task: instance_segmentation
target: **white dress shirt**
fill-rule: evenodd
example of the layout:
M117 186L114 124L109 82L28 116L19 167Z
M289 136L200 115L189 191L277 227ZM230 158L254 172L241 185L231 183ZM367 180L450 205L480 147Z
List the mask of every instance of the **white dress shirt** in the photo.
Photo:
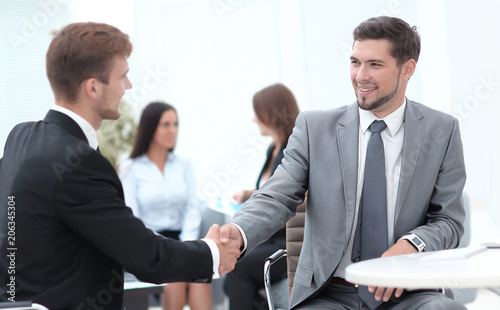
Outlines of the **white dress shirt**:
M374 120L383 120L387 126L381 133L381 137L384 144L385 165L386 175L387 219L388 241L390 247L394 242L394 230L395 210L401 167L404 132L404 115L406 104L406 99L401 106L394 112L381 119L377 118L373 113L359 108L360 124L359 132L358 163L358 170L357 187L355 216L347 250L342 259L334 275L338 277L345 278L345 268L352 263L351 258L354 237L357 225L360 200L363 187L366 154L368 143L372 133L368 128Z
M90 146L95 150L97 149L98 145L97 132L90 123L79 115L72 111L68 109L58 105L54 104L51 108L51 110L55 110L68 116L77 123L82 130L84 134L87 139Z
M177 230L181 231L179 238L183 241L199 239L199 232L202 211L206 207L197 197L197 192L194 172L189 161L169 151L162 173L154 163L145 154L133 159L126 160L120 167L119 174L123 186L126 204L133 210L134 215L141 219L147 227L155 231L168 230ZM214 279L219 278L218 270L220 258L220 254L217 246L212 239L202 239L209 246L212 254Z
M182 241L199 239L199 231L202 213L206 206L197 196L197 191L194 171L190 162L185 158L179 156L173 152L169 152L162 173L156 164L152 162L146 154L126 161L120 166L119 174L124 190L126 204L132 209L135 216L141 219L148 228L158 232L164 230L181 231L180 237Z

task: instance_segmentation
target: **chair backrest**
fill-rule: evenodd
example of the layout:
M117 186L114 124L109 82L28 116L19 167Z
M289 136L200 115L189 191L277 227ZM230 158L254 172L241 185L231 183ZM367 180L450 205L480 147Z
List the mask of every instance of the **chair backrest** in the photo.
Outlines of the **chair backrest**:
M305 216L307 200L307 196L303 203L297 208L295 217L288 221L286 225L286 237L287 259L288 287L289 298L290 297L298 262L300 253L302 247L304 234Z
M44 307L45 306L39 304L33 303L30 301L18 301L16 302L0 302L0 309L3 310L48 310L48 308Z

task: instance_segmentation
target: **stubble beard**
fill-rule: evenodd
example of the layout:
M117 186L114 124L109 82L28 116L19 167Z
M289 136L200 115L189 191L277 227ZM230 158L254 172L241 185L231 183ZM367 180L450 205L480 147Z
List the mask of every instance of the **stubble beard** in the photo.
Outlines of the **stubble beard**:
M357 98L357 102L359 107L364 110L370 111L377 110L395 97L399 90L399 77L401 73L401 67L398 72L397 83L394 90L389 94L383 97L377 99L371 103L368 103L367 98L363 96L359 96L357 92L355 92ZM361 97L361 101L360 98Z
M109 101L107 92L105 92L100 100L99 105L99 114L102 120L116 120L121 116L120 109L120 103L119 101L116 105L112 105Z
M357 99L358 105L361 109L370 111L377 110L391 100L396 94L398 90L399 86L399 81L398 84L396 88L393 92L386 96L377 99L371 103L368 103L366 97L362 96L360 101L360 96L357 95Z

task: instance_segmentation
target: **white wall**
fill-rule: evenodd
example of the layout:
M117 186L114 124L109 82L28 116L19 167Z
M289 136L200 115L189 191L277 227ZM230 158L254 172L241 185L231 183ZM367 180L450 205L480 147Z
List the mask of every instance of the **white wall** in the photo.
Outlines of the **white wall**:
M134 48L130 61L130 77L134 86L125 96L136 108L137 114L151 100L164 100L177 107L180 119L180 132L177 152L191 157L197 171L200 193L208 198L217 195L228 196L240 188L253 186L261 167L269 140L260 138L252 120L251 98L256 91L275 82L283 82L295 93L301 109L326 109L352 103L355 99L350 85L348 56L352 43L352 31L357 24L371 16L384 15L398 16L419 27L422 37L422 51L416 74L410 83L408 98L451 113L460 119L468 173L466 189L474 206L486 208L500 223L499 188L500 165L496 159L500 144L493 126L499 111L500 87L499 64L496 60L500 43L495 32L500 28L497 15L500 5L498 1L447 0L437 1L369 0L347 1L317 0L182 0L119 1L73 0L30 0L16 1L0 0L0 83L0 145L4 143L7 134L17 122L42 118L52 101L44 70L44 57L50 38L47 31L58 28L71 21L102 21L116 25L131 36ZM8 39L13 33L23 37L27 40L16 50ZM37 36L29 36L28 25L36 23ZM44 23L43 14L52 17Z
M446 5L447 9L443 17L446 22L446 35L443 39L448 47L449 77L451 88L452 113L460 120L468 175L467 190L471 195L472 201L489 209L496 223L500 225L500 166L498 162L498 155L500 151L500 140L498 136L496 127L500 110L500 64L498 60L498 51L500 51L500 41L496 33L500 26L500 21L495 12L500 12L500 1L453 1L447 0Z

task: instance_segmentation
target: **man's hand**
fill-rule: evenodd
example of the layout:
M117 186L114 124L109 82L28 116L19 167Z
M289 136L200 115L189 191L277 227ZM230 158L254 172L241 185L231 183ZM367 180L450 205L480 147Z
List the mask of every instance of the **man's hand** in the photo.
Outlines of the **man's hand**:
M382 255L381 257L385 257L401 255L406 254L417 253L418 251L412 246L408 240L402 239L404 240L400 240L386 251ZM388 302L395 289L391 288L379 287L369 286L367 290L371 293L375 292L374 296L375 300L380 301L383 297L383 301ZM397 288L394 294L395 297L398 298L400 297L404 290L404 288Z
M239 230L235 225L229 225L223 225L220 229L220 240L221 244L225 246L228 245L232 244L232 245L237 247L238 251L238 256L236 257L239 257L242 248L244 243L243 238ZM224 273L230 272L234 267L229 270L225 270L227 269L223 268L222 271ZM219 268L219 271L221 271L221 268Z
M209 230L205 238L209 238L215 242L219 250L220 259L219 266L219 276L229 272L233 270L237 261L237 259L240 255L240 243L236 240L225 240L225 242L221 242L222 237L221 234L221 229L218 225L214 224ZM238 229L235 227L236 231Z

